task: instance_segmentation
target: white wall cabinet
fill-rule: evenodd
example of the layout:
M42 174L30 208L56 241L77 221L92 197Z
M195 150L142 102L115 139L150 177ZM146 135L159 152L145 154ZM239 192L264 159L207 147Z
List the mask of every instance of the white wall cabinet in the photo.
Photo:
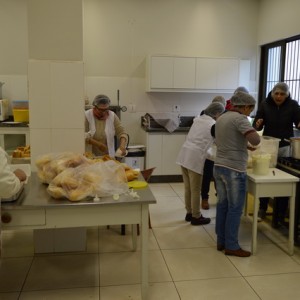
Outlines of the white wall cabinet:
M146 168L157 167L154 171L153 175L181 175L181 168L176 163L176 159L178 155L179 151L187 136L187 132L181 133L165 133L161 132L157 133L151 133L147 132L149 133L145 133L146 157Z
M197 92L215 92L213 91L233 92L239 84L239 74L240 70L239 63L240 60L236 58L216 58L194 57L181 57L159 56L152 56L148 58L147 65L147 91L162 91Z
M196 63L196 59L194 58L182 57L174 57L173 60L174 69L173 74L173 88L188 89L194 89L195 87L195 83Z

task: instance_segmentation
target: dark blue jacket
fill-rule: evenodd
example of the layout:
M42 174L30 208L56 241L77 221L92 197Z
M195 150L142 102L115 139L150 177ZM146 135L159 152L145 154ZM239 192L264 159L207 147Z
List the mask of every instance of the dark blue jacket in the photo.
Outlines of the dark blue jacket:
M264 120L263 127L264 125L263 135L277 138L281 139L279 146L279 148L290 144L284 140L294 136L293 131L293 124L297 128L298 124L300 121L300 107L297 101L291 99L290 94L287 98L283 104L279 106L277 106L272 97L270 92L265 100L261 102L258 108L255 118L253 122L253 127L257 130L261 130L262 128L258 128L254 125L259 118Z

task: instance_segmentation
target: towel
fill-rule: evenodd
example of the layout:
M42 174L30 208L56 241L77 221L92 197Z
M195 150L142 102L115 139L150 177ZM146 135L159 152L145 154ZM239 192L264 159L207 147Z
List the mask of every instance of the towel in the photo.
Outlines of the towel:
M174 113L148 113L157 123L163 127L169 132L171 133L176 130L179 126L180 119L178 114Z

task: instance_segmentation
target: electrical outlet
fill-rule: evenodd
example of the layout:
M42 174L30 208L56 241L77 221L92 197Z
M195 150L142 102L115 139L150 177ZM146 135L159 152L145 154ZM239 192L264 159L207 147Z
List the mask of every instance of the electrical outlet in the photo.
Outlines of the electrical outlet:
M136 112L136 105L134 104L129 104L129 112L132 113Z
M180 112L180 106L178 105L174 105L173 108L173 112Z

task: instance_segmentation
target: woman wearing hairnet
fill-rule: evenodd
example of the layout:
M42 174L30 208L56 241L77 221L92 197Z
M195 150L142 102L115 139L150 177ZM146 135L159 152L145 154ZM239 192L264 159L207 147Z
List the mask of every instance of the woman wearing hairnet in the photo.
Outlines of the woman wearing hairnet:
M107 154L113 157L121 157L126 155L126 147L128 140L128 135L125 131L119 119L115 113L109 109L110 103L110 99L105 95L97 95L93 101L93 107L85 112L85 129L86 133L85 136L87 144L92 146L92 153L97 156L101 156ZM115 135L119 142L119 147L115 152Z
M185 203L186 213L185 220L193 225L202 225L210 223L210 218L203 217L200 210L200 189L202 181L203 168L209 147L213 144L214 139L211 133L211 129L214 124L216 119L224 112L224 105L217 103L212 103L204 110L204 114L195 118L185 141L179 153L176 163L181 166L183 178L185 194Z
M247 149L253 150L260 144L260 138L257 132L251 125L247 118L254 108L256 101L251 95L243 92L237 92L232 96L231 101L232 108L224 113L216 122L215 129L215 141L217 146L217 150L214 168L214 176L216 184L217 194L216 232L217 236L217 250L221 251L225 250L225 254L242 257L246 257L250 256L250 252L242 249L239 245L238 236L240 221L246 197L247 167L248 153Z

